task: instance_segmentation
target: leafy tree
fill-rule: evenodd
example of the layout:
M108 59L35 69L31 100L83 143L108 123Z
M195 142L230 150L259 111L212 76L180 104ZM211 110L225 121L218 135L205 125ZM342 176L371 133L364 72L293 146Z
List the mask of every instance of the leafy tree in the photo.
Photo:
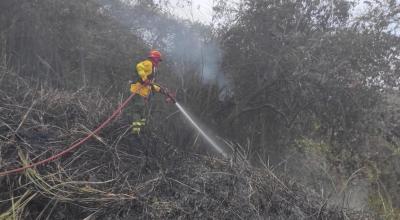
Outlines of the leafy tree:
M234 93L229 115L221 121L234 132L226 134L243 143L249 138L255 155L265 152L279 161L295 146L299 147L299 141L311 139L327 143L328 147L325 155L331 163L332 167L340 173L349 175L359 168L371 163L383 165L390 154L379 153L377 157L371 156L377 151L388 150L386 141L382 138L388 129L382 123L382 117L387 110L386 93L398 85L399 69L399 38L394 32L399 13L394 0L386 4L378 3L360 18L352 18L351 11L355 5L346 1L314 1L310 0L298 1L287 0L281 1L265 0L243 1L238 5L235 19L222 21L223 27L220 31L221 43L223 47L224 58L222 67ZM396 180L399 175L395 174L390 178L379 179L390 183ZM228 10L222 8L220 14ZM398 187L389 187L396 191Z

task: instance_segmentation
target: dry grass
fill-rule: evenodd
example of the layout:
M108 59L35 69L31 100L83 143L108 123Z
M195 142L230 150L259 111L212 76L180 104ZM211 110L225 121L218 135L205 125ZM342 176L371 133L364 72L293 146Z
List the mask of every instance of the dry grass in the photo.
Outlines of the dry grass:
M314 194L307 193L303 188L287 178L276 175L266 166L262 168L254 168L248 163L245 149L231 144L233 155L231 159L227 160L180 151L152 132L148 131L138 139L129 133L129 114L123 114L109 127L79 149L63 158L54 162L31 169L19 174L0 178L0 219L184 219L203 218L214 219L366 219L368 215L341 209L327 208L324 201ZM58 152L85 135L111 112L120 98L110 101L101 96L99 92L83 89L74 93L43 88L39 86L33 87L4 68L0 74L0 166L2 171L45 158Z

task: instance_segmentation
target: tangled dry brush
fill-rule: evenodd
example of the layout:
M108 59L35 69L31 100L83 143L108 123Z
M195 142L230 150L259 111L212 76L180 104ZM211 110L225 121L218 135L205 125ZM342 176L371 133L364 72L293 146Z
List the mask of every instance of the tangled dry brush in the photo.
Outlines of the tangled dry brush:
M227 160L182 151L171 145L149 130L139 138L134 136L130 132L129 114L123 113L108 127L80 148L60 159L17 174L0 177L0 219L191 219L195 218L204 219L367 219L367 214L350 212L345 210L327 206L327 202L285 177L278 177L266 168L253 168L244 158L239 149L231 159ZM0 163L1 171L22 166L35 161L41 160L61 151L77 140L85 136L97 125L106 118L123 98L105 99L99 92L86 89L74 92L68 92L44 88L41 84L28 83L16 74L3 68L0 75Z

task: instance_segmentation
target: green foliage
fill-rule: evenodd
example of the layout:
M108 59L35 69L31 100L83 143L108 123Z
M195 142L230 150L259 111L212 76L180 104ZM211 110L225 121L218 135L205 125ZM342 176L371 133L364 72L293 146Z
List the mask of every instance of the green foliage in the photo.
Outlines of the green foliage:
M399 55L399 37L387 31L390 26L394 26L398 13L395 6L384 3L374 6L372 11L364 13L362 18L351 18L350 13L354 5L346 1L304 1L242 0L237 8L236 17L228 22L219 32L224 52L223 68L225 76L229 78L234 95L232 109L226 119L232 131L231 138L243 143L251 140L252 151L274 158L283 158L290 146L298 146L303 150L323 153L337 173L347 176L370 163L374 163L381 173L371 174L370 179L379 179L391 190L388 199L392 201L395 207L399 207L398 199L393 196L398 194L398 187L393 183L398 181L399 174L393 171L399 169L396 155L398 139L396 120L382 121L397 110L387 110L388 104L385 100L386 92L398 85ZM390 148L385 147L391 139ZM228 9L220 9L222 14Z
M17 86L33 85L37 88L48 87L70 90L89 87L115 97L121 92L128 92L127 82L134 74L134 64L143 58L150 47L157 47L169 53L162 65L157 79L178 92L178 99L221 136L249 147L249 156L253 159L265 154L274 162L280 162L294 146L306 153L320 154L327 159L339 175L347 176L363 166L368 180L373 184L380 181L388 193L385 197L371 193L370 203L381 215L395 218L400 203L398 182L400 178L399 149L400 138L399 125L400 103L397 92L391 89L399 86L400 52L400 41L393 24L399 19L395 1L383 2L376 1L361 18L352 18L351 14L354 4L344 0L241 0L236 8L231 8L228 1L216 1L216 17L221 19L217 29L176 19L164 12L165 8L149 0L138 1L136 7L119 1L44 0L38 1L1 0L0 5L0 41L1 67L17 71L25 80ZM162 103L161 98L154 96L149 123L157 134L168 138L170 143L192 150L197 140L196 134L184 125L174 109ZM220 71L226 79L225 85L232 95L220 98L225 89L214 82L204 82L204 54L192 52L197 41L190 41L190 37L199 38L202 46L210 42L219 42L223 56ZM12 91L12 85L4 85L3 89Z
M329 149L330 149L328 145L322 141L317 142L311 139L307 138L303 138L295 141L295 142L301 150L309 153L314 152L312 153L317 153L323 155L325 155L329 153Z
M87 86L100 88L104 91L121 91L121 85L125 85L126 81L133 77L134 63L145 56L147 49L143 41L127 29L118 21L107 15L107 8L96 1L81 1L77 0L65 1L61 0L41 1L22 1L18 2L5 0L0 8L0 14L1 20L0 24L2 44L2 48L13 67L21 72L26 78L35 80L38 84L47 84L58 88L75 89Z
M323 1L259 1L242 1L243 7L239 8L236 21L220 31L224 54L223 68L227 78L231 79L231 84L234 95L234 110L227 118L228 124L233 125L235 140L242 141L253 135L253 146L266 146L270 149L275 147L281 150L300 136L306 136L315 132L311 121L319 121L319 134L331 145L345 145L350 142L363 142L367 131L373 122L370 114L380 102L381 98L376 87L367 86L368 79L378 77L378 70L388 71L389 55L388 45L396 46L385 35L362 33L355 29L348 28L347 24L350 5L343 1L334 1L333 5ZM248 127L239 126L244 124L252 124ZM368 45L377 45L373 49Z
M378 192L370 195L368 199L369 204L372 209L382 218L380 219L389 220L395 220L400 218L400 209L396 208L393 207L390 201L390 199L384 197Z

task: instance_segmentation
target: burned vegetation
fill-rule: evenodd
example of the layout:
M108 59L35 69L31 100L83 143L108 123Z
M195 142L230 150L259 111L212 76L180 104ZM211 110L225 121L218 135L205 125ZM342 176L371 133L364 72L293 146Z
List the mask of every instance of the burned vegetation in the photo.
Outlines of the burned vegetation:
M250 165L239 148L230 160L187 152L178 149L148 130L139 138L130 134L129 117L123 112L112 124L81 147L59 159L18 173L0 177L0 219L158 219L186 219L201 218L224 219L354 219L367 217L366 213L355 213L351 211L327 206L326 201L289 178L275 175L268 167L256 168ZM24 80L11 71L3 68L1 72L0 110L1 130L0 143L1 171L18 167L47 158L63 150L73 142L85 136L113 110L118 99L108 100L96 91L78 91L74 93L28 85Z
M213 1L213 25L190 21L174 16L174 8L169 1L65 0L0 0L0 219L294 219L400 219L400 131L399 71L400 67L399 6L396 0L364 4L365 13L357 13L357 4L346 0L240 0L235 4L222 0ZM162 53L163 59L155 80L173 102L177 100L216 141L224 142L223 151L209 145L175 106L164 102L162 95L154 94L144 108L142 97L130 96L129 88L137 73L135 68L153 48ZM143 109L147 111L146 126L133 132L134 115ZM123 103L123 108L116 110Z

